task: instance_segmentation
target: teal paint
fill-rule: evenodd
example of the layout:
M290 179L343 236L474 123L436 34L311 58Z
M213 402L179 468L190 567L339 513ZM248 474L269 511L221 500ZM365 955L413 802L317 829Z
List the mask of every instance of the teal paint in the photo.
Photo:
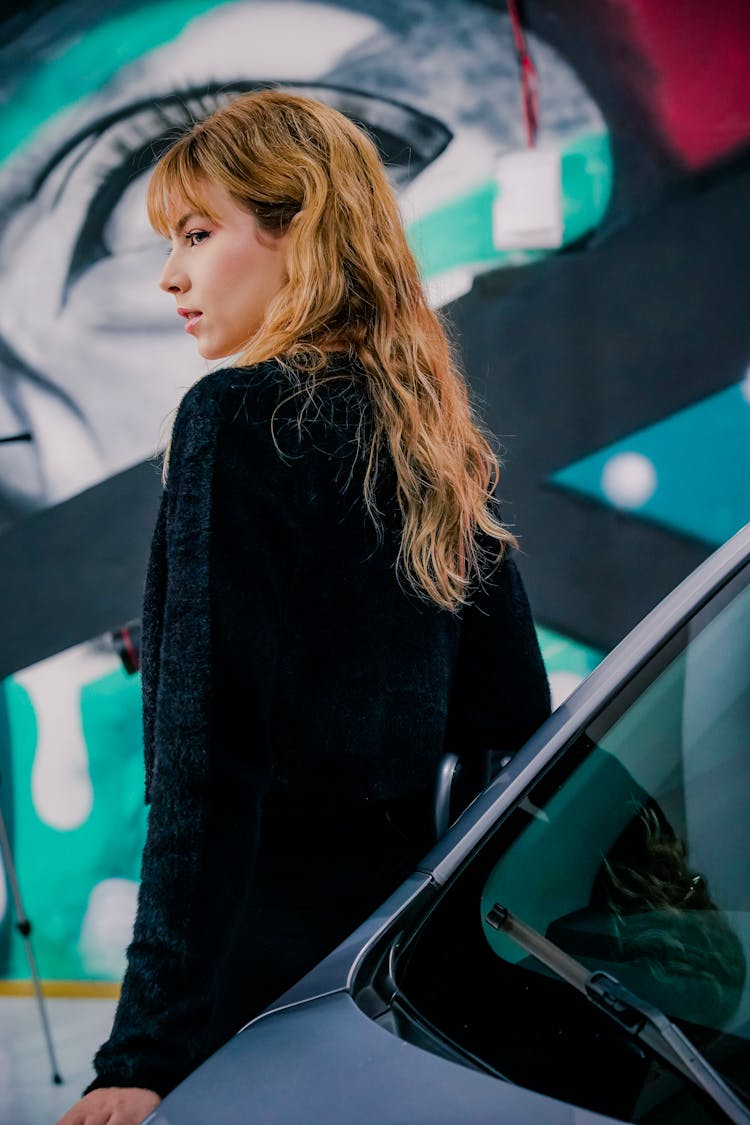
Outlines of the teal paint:
M568 673L585 679L602 660L605 654L599 650L549 628L536 624L536 632L546 670L549 676L554 673Z
M101 88L121 69L145 53L174 39L194 18L222 5L215 0L166 0L157 4L147 4L101 23L68 44L56 57L42 61L14 89L0 121L0 161L4 161L33 141L36 134L54 118L64 116L77 102Z
M82 823L68 830L56 829L41 819L33 802L32 773L37 744L38 724L32 700L22 685L9 678L1 685L6 697L14 765L13 798L15 817L14 859L26 913L33 926L32 943L40 976L44 979L111 979L105 975L91 971L79 948L79 938L91 891L100 881L114 877L138 881L148 812L143 799L143 773L140 676L129 676L122 668L83 686L80 697L81 719L94 797L91 813ZM23 940L14 928L8 963L0 965L0 977L28 980L30 972Z
M494 181L488 181L460 198L456 199L409 224L407 232L410 245L418 260L423 277L427 279L460 266L471 267L477 272L514 264L533 262L549 255L550 250L496 250L492 238L492 210L496 189ZM587 133L568 143L561 155L563 214L563 244L568 244L598 225L604 214L611 194L613 169L609 138L606 133Z
M603 470L611 458L621 453L637 453L649 459L654 466L657 484L651 496L641 506L626 509L676 531L688 534L714 547L723 543L750 519L750 382L750 378L742 385L735 385L601 450L558 472L551 478L554 483L613 507L601 484Z

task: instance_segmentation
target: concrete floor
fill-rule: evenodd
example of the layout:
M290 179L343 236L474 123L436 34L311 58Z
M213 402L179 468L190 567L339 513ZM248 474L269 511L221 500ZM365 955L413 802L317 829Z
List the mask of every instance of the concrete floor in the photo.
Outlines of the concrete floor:
M55 1055L63 1082L59 1085L52 1083L52 1069L36 998L0 996L0 1125L52 1125L80 1096L83 1089L94 1076L91 1061L100 1044L108 1037L117 1001L110 999L46 998L45 1005Z

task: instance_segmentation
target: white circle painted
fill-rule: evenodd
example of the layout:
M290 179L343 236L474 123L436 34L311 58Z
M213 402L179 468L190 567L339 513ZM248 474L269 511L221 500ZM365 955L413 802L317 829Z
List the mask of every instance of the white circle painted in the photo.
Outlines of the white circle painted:
M131 940L137 905L138 882L121 878L104 879L94 886L89 896L87 908L82 924L78 944L78 949L87 972L96 975L110 976L116 979L122 977L126 964L126 949Z
M601 477L601 487L610 502L619 507L634 509L640 507L650 499L656 490L658 479L654 463L647 457L637 452L628 452L615 455L608 460L603 469Z
M746 402L750 405L750 367L749 365L743 379L739 384L741 392Z

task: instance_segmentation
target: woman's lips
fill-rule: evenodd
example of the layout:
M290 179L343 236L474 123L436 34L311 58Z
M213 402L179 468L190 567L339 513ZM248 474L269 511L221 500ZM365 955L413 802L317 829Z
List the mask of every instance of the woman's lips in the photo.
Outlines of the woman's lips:
M181 308L178 308L178 314L185 318L185 331L190 333L203 315L201 311Z

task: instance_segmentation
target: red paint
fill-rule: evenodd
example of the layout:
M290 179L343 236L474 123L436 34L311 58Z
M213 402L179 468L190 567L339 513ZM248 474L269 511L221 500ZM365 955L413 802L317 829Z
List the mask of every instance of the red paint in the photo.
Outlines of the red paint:
M624 0L611 5L611 20L616 21L625 14L628 26L627 37L647 64L640 96L668 147L687 168L697 170L738 149L750 139L750 3L746 0Z

